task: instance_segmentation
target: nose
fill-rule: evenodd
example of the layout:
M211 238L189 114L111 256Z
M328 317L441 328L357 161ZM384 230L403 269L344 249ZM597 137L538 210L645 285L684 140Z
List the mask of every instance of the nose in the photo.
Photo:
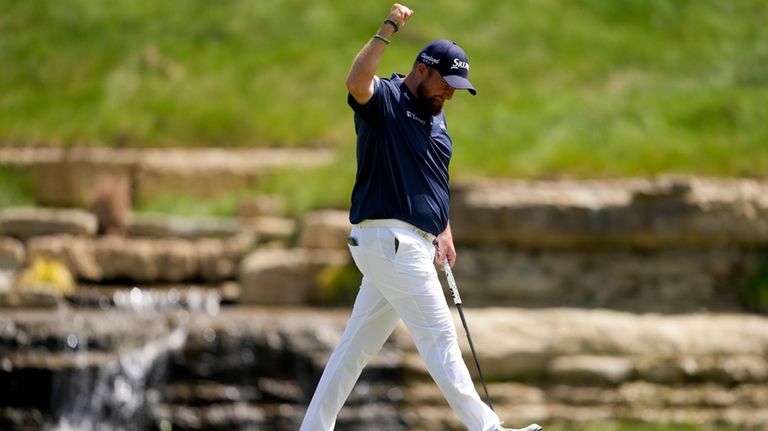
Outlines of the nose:
M447 100L451 100L454 94L455 90L455 89L451 87L447 87L444 93L444 98Z

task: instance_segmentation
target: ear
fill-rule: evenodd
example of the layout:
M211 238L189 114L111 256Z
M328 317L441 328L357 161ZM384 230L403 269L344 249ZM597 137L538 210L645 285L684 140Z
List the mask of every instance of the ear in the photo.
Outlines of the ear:
M418 63L416 66L416 70L419 74L422 79L426 77L429 71L429 68L423 63Z

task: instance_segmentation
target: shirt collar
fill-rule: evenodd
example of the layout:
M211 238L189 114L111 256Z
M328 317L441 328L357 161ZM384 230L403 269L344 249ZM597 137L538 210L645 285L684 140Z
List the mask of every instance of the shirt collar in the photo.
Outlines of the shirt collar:
M413 95L407 85L406 85L404 80L405 76L401 74L397 73L393 73L391 77L391 81L397 84L402 94L404 94L407 100L411 101L415 101L415 95Z
M393 73L390 80L398 86L401 92L406 99L410 104L414 104L416 100L416 96L412 93L406 84L404 80L405 76L401 74L397 73ZM423 115L416 113L421 118L427 122L425 123L431 126L433 123L434 117L429 115Z

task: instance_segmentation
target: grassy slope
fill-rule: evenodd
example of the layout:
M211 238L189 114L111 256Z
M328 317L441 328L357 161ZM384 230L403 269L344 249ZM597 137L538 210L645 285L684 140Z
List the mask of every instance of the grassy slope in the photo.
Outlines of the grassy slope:
M456 144L456 169L462 173L505 175L621 175L674 171L737 175L761 175L768 167L768 4L760 0L538 0L412 1L416 16L389 49L379 71L407 71L417 49L432 38L446 36L459 40L471 55L472 77L480 91L476 99L460 93L448 108ZM353 56L386 14L390 2L319 1L279 0L274 1L140 0L76 0L58 1L0 2L0 143L18 143L136 145L306 145L318 142L350 146L352 131L342 82Z
M480 92L476 99L460 92L448 106L449 126L455 141L454 176L486 175L535 177L640 175L664 172L764 176L768 169L768 40L768 3L762 0L503 0L412 0L416 13L410 25L395 37L382 62L380 75L407 71L417 50L432 38L450 37L459 41L471 56L472 78ZM345 154L334 168L298 175L286 174L267 185L268 192L283 193L315 184L319 201L344 204L352 179L353 130L342 83L352 59L389 10L390 3L345 1L151 0L33 0L0 4L0 144L17 144L170 146L335 145Z
M0 209L6 206L29 205L33 204L34 188L31 176L27 173L15 168L0 166Z

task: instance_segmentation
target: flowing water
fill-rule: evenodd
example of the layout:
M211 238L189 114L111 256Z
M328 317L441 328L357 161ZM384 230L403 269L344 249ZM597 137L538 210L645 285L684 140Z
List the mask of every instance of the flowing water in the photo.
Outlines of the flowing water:
M219 295L204 289L141 289L136 287L107 294L90 294L54 311L15 311L11 317L0 314L0 385L9 390L0 394L0 429L10 431L36 429L51 431L136 431L297 430L324 363L343 326L343 320L336 317L317 320L298 312L263 309L221 308ZM385 346L384 360L367 368L351 395L336 429L407 430L398 409L404 394L398 386L400 379L399 356Z

